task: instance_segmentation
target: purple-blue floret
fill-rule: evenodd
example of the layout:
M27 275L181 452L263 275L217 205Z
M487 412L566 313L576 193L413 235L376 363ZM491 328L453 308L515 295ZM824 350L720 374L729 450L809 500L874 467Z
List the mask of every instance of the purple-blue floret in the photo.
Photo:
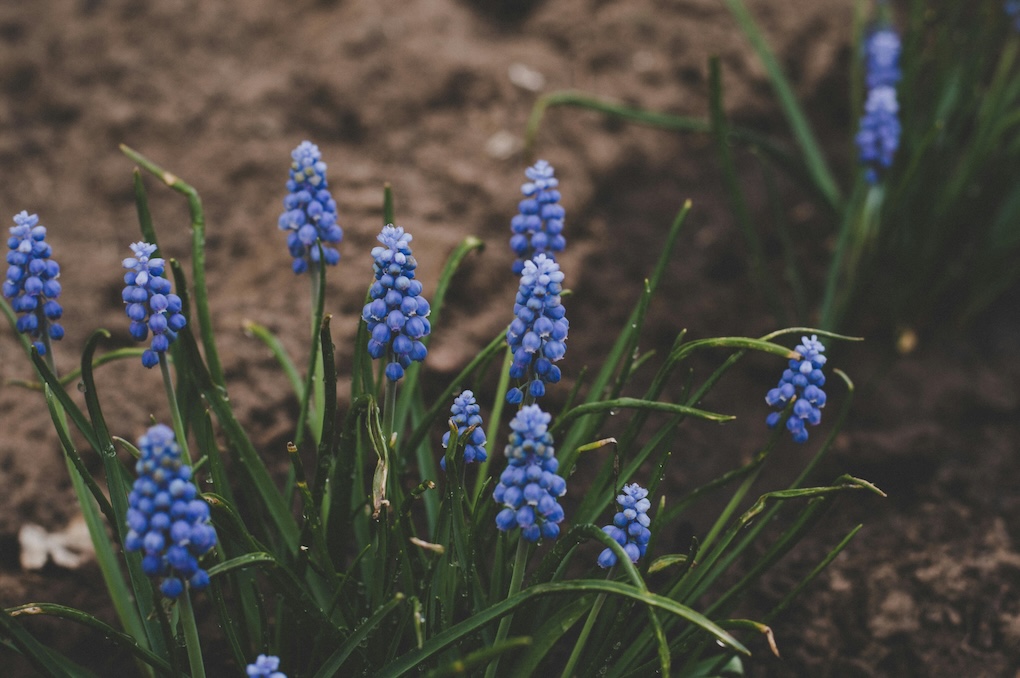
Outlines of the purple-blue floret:
M515 318L507 330L506 339L513 356L510 377L519 383L506 394L507 403L516 404L523 402L525 388L533 398L544 396L546 384L557 383L562 376L559 369L554 363L564 358L569 325L560 296L564 276L556 262L544 254L539 254L532 260L525 262L514 307Z
M802 357L789 360L788 368L784 372L776 388L771 389L766 396L766 402L776 410L768 415L766 422L770 428L775 428L779 423L783 411L791 400L795 401L785 426L796 443L805 443L809 436L806 426L817 426L821 420L821 410L826 404L826 395L821 387L826 383L822 368L826 361L824 346L814 334L810 339L802 336L802 343L794 349Z
M457 436L462 436L469 428L473 428L467 440L464 451L464 463L472 463L486 461L487 455L485 450L486 438L485 433L482 427L483 422L480 412L480 408L471 390L466 390L456 397L451 408L452 415L451 419L457 427ZM449 445L451 432L447 430L443 435L442 444L445 450ZM446 471L446 460L445 455L440 460L440 464L443 470Z
M129 529L124 541L125 550L143 552L142 569L148 576L161 578L160 590L167 598L178 598L186 586L199 591L209 585L209 574L198 565L199 558L211 550L218 540L215 530L210 523L209 505L200 498L192 479L192 469L184 461L172 430L165 425L159 424L150 428L138 441L140 456L135 465L138 476L128 497L127 525Z
M395 383L404 376L404 371L413 362L422 362L428 353L422 339L430 334L431 328L428 318L431 306L422 295L422 285L415 277L416 261L409 246L412 236L401 227L386 225L376 239L383 244L372 249L375 280L369 291L371 301L364 306L362 315L369 329L368 351L373 360L388 356L390 361L385 369L386 378Z
M333 246L342 240L343 232L337 221L337 206L328 187L326 175L327 165L322 161L319 147L308 141L303 141L291 154L293 159L286 186L288 193L284 200L284 210L279 219L279 229L287 232L287 245L293 259L292 268L296 275L305 272L310 265L320 261L319 245L322 249L322 258L327 265L336 265L341 257L339 251Z
M538 405L529 405L520 409L510 425L512 431L505 452L509 462L493 492L493 499L504 507L496 516L496 527L503 532L520 527L522 538L533 543L541 538L554 539L558 537L564 512L557 499L566 493L566 482L558 473L558 462L555 457L554 442L547 428L552 417L540 409Z
M865 108L855 140L859 150L859 160L865 167L865 177L869 184L878 183L882 173L891 167L899 142L902 130L898 117L897 84L902 77L899 61L901 46L899 35L891 27L884 27L873 31L866 40L865 49L867 94Z
M510 247L517 257L513 265L513 272L518 275L523 271L526 261L541 253L545 253L550 259L555 260L555 253L563 251L565 244L565 239L562 233L564 224L565 209L559 204L560 194L557 189L558 181L554 176L554 169L546 160L540 160L524 171L529 181L522 185L521 190L525 198L519 202L519 212L511 221L512 236L510 240Z
M280 660L277 656L260 654L254 663L247 665L246 670L246 675L250 678L287 678L286 675L279 671Z
M649 528L650 519L647 513L651 505L647 498L648 490L635 483L624 486L622 493L615 499L621 510L614 515L613 524L602 527L603 531L616 541L622 547L634 564L639 558L645 555L651 535ZM603 568L608 568L617 564L617 557L613 550L605 548L598 557L598 565Z
M165 266L164 259L152 257L157 249L156 245L142 242L129 245L134 255L123 260L123 267L129 270L124 277L125 286L122 296L130 322L129 332L136 341L146 341L151 330L152 336L151 347L143 352L142 362L145 367L152 368L159 363L159 356L165 353L178 334L188 324L182 312L182 301L179 296L170 292L171 286L170 281L163 277Z
M39 224L39 216L23 211L13 217L15 225L9 229L11 234L8 240L9 251L6 258L8 268L2 290L3 297L9 299L11 307L19 316L16 322L16 331L29 335L39 355L46 355L46 343L43 339L60 340L64 335L64 328L57 322L63 314L62 307L57 300L61 292L59 264L51 258L52 248L45 240L46 228Z

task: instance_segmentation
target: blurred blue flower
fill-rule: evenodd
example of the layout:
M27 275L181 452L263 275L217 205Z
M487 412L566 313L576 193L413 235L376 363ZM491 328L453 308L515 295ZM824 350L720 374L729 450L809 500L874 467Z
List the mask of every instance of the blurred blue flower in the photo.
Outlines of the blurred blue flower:
M458 426L458 436L463 435L468 428L475 427L467 441L464 452L464 463L484 462L487 457L484 447L486 443L486 437L482 425L483 421L480 415L480 408L471 390L466 390L456 397L451 408L453 422ZM451 432L447 430L443 435L442 444L445 450L449 445ZM445 454L440 460L440 465L445 472L446 469Z
M647 512L651 505L647 497L649 491L634 483L624 486L622 493L616 497L616 501L621 510L615 514L613 524L602 527L603 531L614 539L624 550L634 564L645 554L651 535L649 528L650 522ZM598 565L603 568L609 568L617 563L617 556L611 549L605 548L598 557Z
M428 319L430 308L428 301L422 296L422 285L415 277L416 261L409 246L412 236L399 227L387 224L377 238L383 246L376 246L371 253L374 259L373 269L376 281L371 287L369 293L371 301L364 306L362 316L367 323L369 332L368 351L372 358L377 359L387 355L391 360L385 370L386 377L394 383L404 376L404 371L413 361L422 362L428 353L421 339L430 334L431 328Z
M515 316L506 333L506 340L513 354L510 377L526 388L532 397L537 398L545 395L545 385L558 382L561 377L560 369L552 363L564 358L569 325L560 296L564 276L556 262L544 254L537 254L535 259L525 262L514 307ZM507 393L506 400L512 404L520 404L525 397L521 386L515 386Z
M498 530L506 531L519 527L523 539L534 543L541 538L556 539L560 531L559 524L564 518L564 512L557 499L566 493L566 481L556 473L558 469L552 437L548 430L551 416L540 409L538 405L528 405L519 410L510 425L512 431L505 452L509 462L493 492L493 499L504 507L495 517Z
M282 672L278 671L280 660L276 656L260 654L254 663L247 666L246 673L250 678L288 678Z
M192 589L201 590L209 585L209 574L198 565L198 559L212 549L218 540L215 530L209 523L210 516L208 504L198 497L197 488L191 480L192 470L181 458L181 452L172 430L165 425L159 424L150 428L138 441L140 456L135 465L137 477L128 498L127 525L129 529L124 542L125 551L143 551L142 568L147 576L163 578L159 589L169 598L176 598L184 591L185 583Z
M885 26L871 32L865 41L866 82L868 90L863 113L855 140L859 150L859 160L865 167L865 179L871 184L878 183L882 172L891 167L901 134L901 125L898 118L898 106L896 85L903 76L898 63L901 46L899 35L890 27Z
M821 410L826 404L826 393L820 388L826 383L822 368L826 361L824 345L818 340L816 334L810 338L802 337L802 343L794 349L802 358L791 359L776 388L770 389L765 398L767 403L776 410L768 415L766 422L770 428L776 428L781 418L781 414L791 400L795 400L791 413L785 424L794 441L800 443L807 442L809 435L806 427L818 425L821 420Z
M1012 21L1014 30L1020 31L1020 0L1005 0L1004 5L1004 9L1007 15Z
M321 241L322 255L327 265L336 265L340 258L339 251L330 245L342 241L343 231L337 223L336 203L329 190L326 175L327 166L321 159L320 148L308 141L303 141L291 154L293 160L286 185L288 193L284 200L284 210L279 219L279 229L288 232L287 243L290 253L294 259L292 267L296 275L306 271L310 263L319 261L320 256L317 241Z
M130 322L129 333L138 342L146 340L150 329L153 335L150 348L142 354L142 364L150 369L159 363L159 354L165 353L180 331L188 323L182 312L182 301L177 295L170 292L172 284L163 276L165 265L163 259L152 257L158 247L152 244L139 242L129 245L135 256L123 259L123 267L129 270L124 277L125 286L122 296Z
M2 288L3 296L11 300L11 308L20 315L15 325L18 332L27 334L40 355L46 355L45 336L53 340L60 340L64 335L64 329L57 321L62 315L62 307L56 300L62 291L58 279L61 267L51 258L52 252L51 246L45 242L46 228L39 224L39 217L23 211L13 217L15 225L9 229L11 234L8 240L9 251L6 258L9 267Z
M559 204L560 194L557 189L558 181L554 176L554 169L546 160L540 160L524 171L529 181L522 185L521 190L525 198L519 202L519 213L511 220L511 228L513 235L510 240L510 247L517 256L513 266L513 272L518 275L523 271L525 262L540 253L545 253L550 259L555 260L555 253L564 250L565 239L562 233L564 222L564 208Z

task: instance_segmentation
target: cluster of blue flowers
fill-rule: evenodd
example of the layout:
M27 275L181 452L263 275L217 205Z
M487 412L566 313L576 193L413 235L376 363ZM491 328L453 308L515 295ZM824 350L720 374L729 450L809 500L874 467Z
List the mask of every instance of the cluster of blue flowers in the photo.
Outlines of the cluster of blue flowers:
M896 86L902 76L899 64L901 45L899 35L888 25L872 31L865 42L867 96L865 104L865 111L860 121L860 127L855 139L859 152L860 162L866 167L865 178L871 184L877 183L882 172L891 167L900 139L901 127L898 117L898 106Z
M17 331L30 336L39 355L46 355L45 337L59 341L64 335L64 328L56 321L63 315L62 307L56 300L62 291L58 279L61 267L51 258L52 248L45 240L46 228L39 224L39 217L23 211L13 217L16 226L10 228L9 249L6 259L9 266L2 289L3 296L11 300L11 309L20 314L16 324Z
M776 388L769 390L766 396L766 402L778 411L770 413L765 421L770 428L776 428L781 418L781 414L791 399L795 399L791 414L787 420L786 426L795 442L802 443L808 440L807 425L814 426L821 422L821 410L826 404L826 393L820 388L826 383L822 368L826 361L824 345L818 340L815 334L810 338L802 337L802 343L794 349L802 358L791 359Z
M566 240L562 234L565 213L563 207L559 204L560 194L557 189L558 181L554 176L554 169L546 160L538 160L535 165L525 170L525 174L530 181L523 184L521 190L525 198L519 202L519 213L511 221L511 228L513 235L510 240L510 247L517 256L513 266L513 272L519 275L524 270L525 262L540 253L545 253L550 259L555 260L555 253L564 250Z
M198 565L198 558L207 553L217 542L216 530L209 524L210 512L206 502L198 498L197 488L191 480L191 468L181 459L181 451L170 428L161 424L152 427L137 441L141 456L136 463L137 478L129 495L127 522L129 529L124 544L126 551L143 551L142 569L149 576L163 578L159 589L167 598L177 598L184 590L185 582L195 590L204 589L209 583L209 574Z
M463 435L468 428L475 427L467 441L464 452L464 463L470 463L486 461L487 455L484 447L486 443L486 436L482 426L483 421L480 412L480 408L471 390L466 390L456 397L451 408L452 420L458 427L458 436ZM448 429L443 435L442 442L444 449L449 447L451 433ZM445 456L440 459L441 468L446 471L446 461Z
M409 246L412 236L399 227L387 224L377 238L383 246L377 246L370 251L374 259L373 269L376 281L370 288L370 302L364 306L362 316L367 323L369 332L368 351L372 358L377 359L389 353L392 359L385 369L386 377L394 383L404 376L404 371L413 361L422 362L428 352L421 339L430 334L431 327L427 317L431 310L428 302L422 295L422 285L415 277L416 261Z
M561 377L560 369L552 363L564 358L569 325L560 296L564 276L556 262L544 254L538 254L534 259L525 262L514 307L515 318L507 329L506 340L514 356L509 376L519 382L527 382L528 393L535 398L545 395L545 384L558 382ZM520 404L524 398L522 388L515 386L508 391L506 401L512 404Z
M649 528L650 520L647 514L651 504L647 497L649 491L634 483L624 486L622 493L616 497L616 501L621 510L615 514L613 524L602 527L603 531L621 545L634 564L645 554L651 535ZM598 557L598 565L603 568L608 568L617 564L617 556L611 549L605 548Z
M260 654L254 663L248 665L246 669L246 674L251 678L287 678L285 674L279 671L280 659L276 656Z
M322 257L327 265L336 265L340 258L339 251L330 245L342 241L343 231L337 223L336 203L329 191L326 176L327 165L322 161L319 147L305 140L291 153L293 160L287 185L288 194L284 199L284 210L279 219L279 229L288 232L287 243L290 253L294 259L292 267L296 275L306 271L311 263L317 263L320 259L319 248L316 243L321 241Z
M165 263L162 258L151 258L157 248L154 244L139 242L129 245L135 256L123 259L123 267L130 270L124 276L125 287L122 294L126 307L126 312L131 321L128 331L136 341L145 341L151 329L153 335L150 348L143 352L142 364L150 369L159 363L159 354L164 354L187 322L182 310L182 301L176 294L172 294L170 281L163 277Z
M564 519L564 511L556 499L566 494L566 481L557 474L558 462L554 455L553 439L547 428L552 416L541 410L538 405L529 405L520 409L510 424L511 434L505 453L510 463L503 472L493 494L494 500L505 507L495 516L498 530L507 531L519 526L523 540L535 542L542 538L555 539L560 533L559 523Z

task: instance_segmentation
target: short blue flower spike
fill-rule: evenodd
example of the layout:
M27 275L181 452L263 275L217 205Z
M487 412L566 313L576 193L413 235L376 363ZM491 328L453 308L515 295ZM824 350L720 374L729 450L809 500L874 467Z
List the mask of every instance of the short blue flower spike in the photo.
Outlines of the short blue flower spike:
M27 334L40 355L46 355L46 345L42 339L61 340L64 335L64 329L57 321L62 317L62 307L56 300L61 292L59 264L51 258L52 250L49 244L45 242L46 228L39 224L39 217L23 211L13 217L16 226L9 228L11 235L8 240L9 251L6 258L9 267L2 288L3 296L11 300L11 308L20 315L15 328L21 333Z
M470 463L486 461L487 455L485 450L486 438L485 433L482 427L483 421L480 415L480 408L471 390L466 390L456 397L451 408L452 420L458 427L458 436L463 435L468 428L475 427L467 441L464 452L464 463ZM448 430L443 434L442 443L444 449L448 448L450 440L450 431ZM445 454L440 460L440 466L445 472L446 468Z
M868 91L865 104L865 109L855 141L859 150L859 160L865 167L865 178L868 183L875 184L880 180L882 173L891 167L899 142L902 130L898 117L898 106L896 85L903 76L898 62L901 46L899 35L890 27L884 26L871 32L865 41L866 80Z
M650 522L647 512L651 505L647 497L648 491L635 483L624 487L622 493L615 499L621 510L614 516L613 524L602 527L603 531L611 537L622 547L634 564L639 558L645 555L651 535L649 528ZM605 548L598 557L598 565L603 568L609 568L617 563L617 556L611 549Z
M293 160L290 171L290 177L286 185L288 193L284 200L284 211L280 216L278 224L280 229L287 232L287 245L293 260L292 268L297 275L309 269L309 263L317 263L320 259L319 247L316 243L321 243L322 257L327 265L336 265L341 257L339 251L333 246L342 240L343 232L337 221L336 203L329 190L326 175L327 165L322 161L320 149L309 141L303 141L291 154Z
M501 475L493 493L494 500L505 507L496 515L496 527L502 531L521 528L521 538L534 543L541 538L556 539L560 532L559 524L564 518L564 512L557 499L566 493L566 481L556 473L558 469L552 435L547 431L551 416L540 409L538 405L529 405L520 409L510 425L512 433L505 451L509 464Z
M218 540L215 530L209 523L210 517L208 504L198 497L198 491L191 479L192 470L182 459L173 431L165 425L159 424L150 428L137 442L141 454L135 466L138 476L128 497L127 525L129 529L124 542L125 550L143 552L142 569L148 576L162 578L160 590L167 598L178 598L186 586L198 591L209 585L209 574L197 564L199 558L211 550Z
M254 663L247 666L246 671L246 675L250 678L288 678L282 672L278 671L280 660L277 656L260 654Z
M163 275L165 267L164 259L152 257L158 247L152 244L140 242L129 245L135 256L123 259L123 267L129 270L124 277L125 286L122 296L130 322L129 331L132 337L139 342L146 340L151 329L152 335L151 347L142 353L142 362L145 367L151 368L159 364L159 355L165 353L187 322L182 312L182 302L178 295L171 293L171 284Z
M557 189L558 181L554 176L554 169L546 160L538 160L535 165L524 171L529 181L522 185L521 190L525 198L519 202L519 213L511 220L511 228L513 235L510 240L510 247L517 257L513 265L513 272L519 275L523 271L526 261L541 253L545 253L550 259L555 260L555 253L563 251L566 241L562 234L565 213L563 207L559 204L560 194Z
M781 413L792 399L795 401L786 425L795 442L804 444L808 439L809 435L806 427L818 425L821 420L821 410L826 404L826 393L820 388L826 383L822 368L826 361L824 345L818 339L816 334L810 338L802 337L802 343L794 349L802 358L791 359L776 388L771 389L766 396L766 402L776 410L767 416L766 423L771 428L776 428L781 418Z
M546 384L557 383L561 377L559 368L552 364L564 358L569 325L560 296L564 276L556 262L544 254L540 254L525 263L514 307L515 316L506 333L507 344L514 355L509 376L523 386L514 386L505 397L510 404L520 404L524 399L524 387L534 399L543 396Z
M430 334L431 327L427 317L431 310L428 302L422 295L422 285L415 277L416 261L409 246L412 236L401 227L386 225L376 239L383 244L374 248L371 253L374 259L373 269L376 280L368 291L371 301L364 306L362 316L367 323L369 332L368 351L374 360L389 355L390 361L384 371L388 380L395 382L404 377L404 371L413 361L422 362L428 353L421 339Z

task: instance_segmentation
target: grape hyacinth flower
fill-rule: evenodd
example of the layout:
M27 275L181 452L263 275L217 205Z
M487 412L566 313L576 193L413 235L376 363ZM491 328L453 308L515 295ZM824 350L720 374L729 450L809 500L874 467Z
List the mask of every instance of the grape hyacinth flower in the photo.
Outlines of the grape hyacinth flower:
M247 666L245 674L251 678L287 678L286 675L278 670L280 662L279 658L275 656L260 654L254 663Z
M373 269L376 281L368 291L372 300L364 306L362 316L367 323L369 332L368 352L375 360L388 354L390 361L385 370L386 377L394 383L404 376L404 371L413 361L422 362L428 353L421 339L430 334L431 329L428 318L431 306L422 295L422 285L415 277L416 261L409 246L412 236L401 227L386 225L377 238L383 246L376 246L371 252L374 259Z
M60 268L57 262L51 259L52 248L45 240L46 228L39 224L39 216L23 211L13 217L16 225L10 228L9 249L6 259L9 266L2 289L3 296L11 300L11 308L20 315L16 322L16 331L29 335L39 355L46 355L46 343L43 339L61 340L64 335L64 329L57 321L62 315L62 306L56 301L62 290L58 280Z
M770 428L776 428L781 418L781 413L791 399L795 400L790 416L785 424L795 442L804 444L808 439L807 425L815 426L821 422L821 410L826 404L826 393L820 388L826 383L822 368L826 361L824 345L818 340L816 334L809 339L803 336L800 344L794 349L801 357L797 359L791 359L776 388L770 389L766 396L766 402L778 411L770 413L765 421Z
M538 405L529 405L520 409L510 424L511 432L505 452L510 464L503 472L493 493L494 500L505 507L496 516L496 527L503 532L517 527L521 528L521 538L534 543L541 538L556 539L560 531L559 524L564 518L564 512L556 499L566 494L566 481L557 474L558 462L554 455L553 439L547 428L552 416L541 410Z
M486 460L487 454L484 448L486 441L485 433L482 427L483 420L480 414L480 408L471 390L466 390L456 397L451 408L452 420L458 427L458 436L463 435L468 428L475 427L467 440L464 452L464 463L482 462ZM442 442L444 449L448 448L450 441L451 433L448 429L443 435ZM445 455L440 460L440 466L445 472L446 468L446 460Z
M545 384L558 382L561 377L560 369L553 364L564 357L569 326L560 297L564 276L556 262L545 254L540 254L525 263L514 307L515 318L507 329L506 340L513 354L510 376L519 382L527 382L528 393L535 398L545 395ZM520 404L524 398L522 388L515 386L508 391L506 399L509 404Z
M899 35L890 27L886 26L873 31L868 37L865 44L867 93L865 108L855 140L859 150L859 160L866 167L865 178L868 183L876 184L879 180L881 173L891 167L901 134L901 125L898 119L898 106L896 85L903 75L898 64L901 45Z
M311 263L318 263L320 256L317 241L321 241L322 256L327 265L336 265L340 258L339 250L329 244L340 243L344 233L337 223L336 204L328 187L326 176L327 165L321 160L321 152L317 146L308 141L304 141L291 153L293 160L287 185L288 194L284 199L284 210L279 219L279 229L288 232L287 243L290 253L294 259L292 267L296 275L306 271Z
M647 498L648 490L635 483L624 486L622 493L616 497L616 501L621 510L615 514L613 524L602 527L603 531L614 539L618 544L622 546L632 562L636 563L640 557L645 555L651 535L649 528L650 522L647 512L651 505ZM611 549L605 548L598 557L598 565L603 568L608 568L617 564L617 556Z
M167 598L178 598L184 590L185 582L191 589L200 590L209 585L209 574L198 565L198 559L211 550L218 540L215 530L209 523L210 515L208 504L198 497L197 488L191 480L192 470L181 458L181 450L175 439L173 431L166 425L159 424L150 428L137 442L141 454L136 464L137 478L128 497L127 525L129 529L124 542L126 551L143 551L142 568L147 576L163 578L159 589Z
M540 160L524 171L529 181L522 185L521 190L525 197L519 204L519 213L511 221L511 228L513 235L510 240L510 247L517 256L512 268L515 274L522 274L526 261L541 253L545 253L550 259L555 260L555 253L564 250L565 239L562 234L565 213L563 207L559 204L560 194L557 189L558 181L554 176L554 169L546 160Z
M153 335L150 348L143 352L142 362L145 367L151 368L158 364L160 354L164 354L187 322L182 310L182 302L178 295L171 293L171 284L163 275L165 267L164 259L151 257L157 249L156 245L142 242L129 245L135 256L123 259L123 267L129 270L124 277L125 286L122 296L130 321L129 332L136 341L145 341L151 329Z

